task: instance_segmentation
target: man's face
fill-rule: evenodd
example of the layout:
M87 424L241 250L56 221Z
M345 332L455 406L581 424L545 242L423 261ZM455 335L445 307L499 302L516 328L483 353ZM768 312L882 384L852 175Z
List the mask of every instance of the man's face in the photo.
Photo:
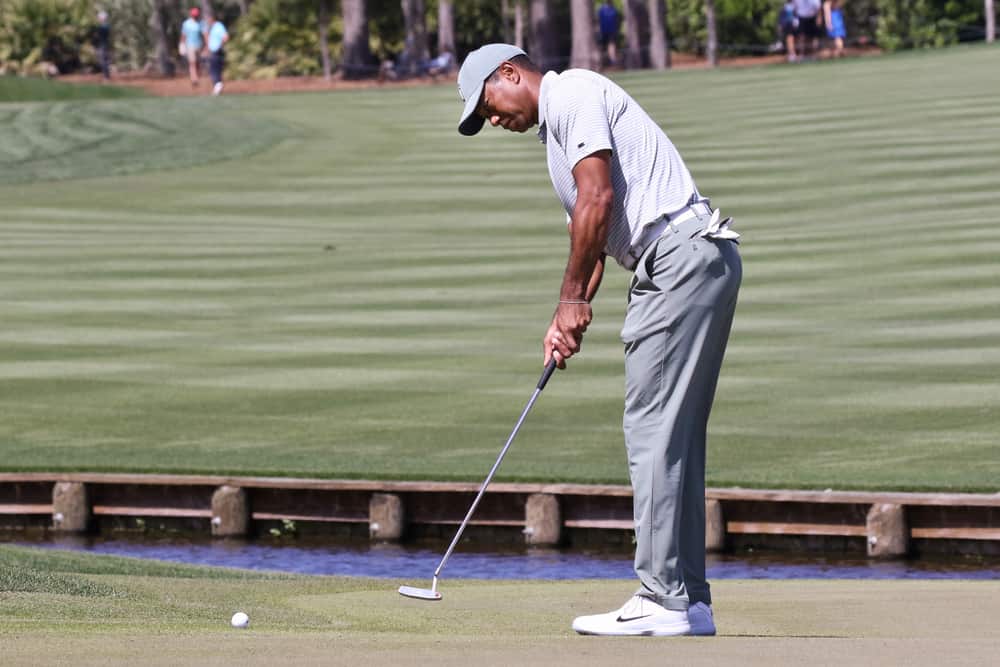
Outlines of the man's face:
M477 113L493 126L498 126L510 131L523 133L536 124L537 110L534 106L517 68L509 63L503 63L498 70L498 75L486 80Z

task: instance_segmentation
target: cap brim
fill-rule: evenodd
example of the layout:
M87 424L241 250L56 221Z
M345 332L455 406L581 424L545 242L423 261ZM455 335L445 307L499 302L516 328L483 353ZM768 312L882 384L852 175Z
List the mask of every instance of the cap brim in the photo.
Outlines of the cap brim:
M485 82L481 82L466 100L464 111L461 117L458 129L461 134L467 136L471 136L476 134L481 130L486 120L476 112L481 97Z

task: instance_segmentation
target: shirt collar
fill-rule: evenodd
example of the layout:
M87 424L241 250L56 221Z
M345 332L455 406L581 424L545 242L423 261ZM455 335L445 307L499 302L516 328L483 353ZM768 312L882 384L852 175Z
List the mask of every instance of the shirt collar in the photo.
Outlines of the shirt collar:
M547 134L546 125L547 97L549 89L559 75L553 71L549 71L544 75L540 86L538 104L538 118L539 128L537 134L542 144L546 143Z

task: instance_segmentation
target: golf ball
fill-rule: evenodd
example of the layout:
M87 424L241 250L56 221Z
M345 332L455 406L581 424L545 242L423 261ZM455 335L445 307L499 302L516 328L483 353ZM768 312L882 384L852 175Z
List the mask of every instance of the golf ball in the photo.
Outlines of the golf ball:
M249 624L249 618L247 614L243 612L237 612L232 616L231 623L232 627L237 628L247 628Z

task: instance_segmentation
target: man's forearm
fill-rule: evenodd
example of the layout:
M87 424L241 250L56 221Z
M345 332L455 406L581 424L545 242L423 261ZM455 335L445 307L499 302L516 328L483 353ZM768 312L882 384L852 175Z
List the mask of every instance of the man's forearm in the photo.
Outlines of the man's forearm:
M606 255L602 252L595 265L587 288L586 299L589 303L593 300L599 289L603 276L605 265Z
M594 283L595 272L602 258L607 237L607 230L610 207L607 201L600 198L586 201L579 199L573 213L570 229L570 252L560 292L560 300L590 300L599 285L602 271L597 275L596 285Z

